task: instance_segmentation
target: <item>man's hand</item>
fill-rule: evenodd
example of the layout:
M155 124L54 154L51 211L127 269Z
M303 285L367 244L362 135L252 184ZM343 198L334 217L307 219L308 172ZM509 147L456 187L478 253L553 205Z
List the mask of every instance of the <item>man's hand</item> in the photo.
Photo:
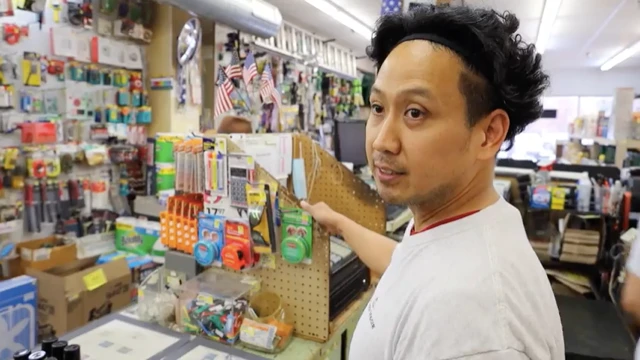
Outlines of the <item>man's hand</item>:
M305 201L301 201L301 205L302 209L309 213L311 216L331 234L340 235L342 230L340 227L340 225L344 218L344 216L330 208L326 203L322 202L317 203L312 205Z

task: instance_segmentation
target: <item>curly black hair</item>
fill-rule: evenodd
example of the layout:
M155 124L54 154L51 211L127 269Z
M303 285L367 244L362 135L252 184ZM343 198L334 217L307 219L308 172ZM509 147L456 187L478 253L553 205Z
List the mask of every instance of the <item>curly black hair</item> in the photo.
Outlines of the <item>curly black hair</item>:
M516 16L508 12L501 14L493 10L463 6L421 5L405 13L386 15L378 20L367 54L379 69L389 54L405 37L417 34L427 34L437 36L465 50L469 57L465 58L459 54L469 73L463 72L460 81L460 91L466 98L468 122L471 126L492 111L499 108L506 111L510 119L510 124L505 141L510 149L516 135L520 133L531 123L538 119L542 112L541 95L549 85L549 77L542 70L541 55L537 53L534 45L525 43L520 34L515 34L519 26L519 21ZM433 46L444 48L441 44Z

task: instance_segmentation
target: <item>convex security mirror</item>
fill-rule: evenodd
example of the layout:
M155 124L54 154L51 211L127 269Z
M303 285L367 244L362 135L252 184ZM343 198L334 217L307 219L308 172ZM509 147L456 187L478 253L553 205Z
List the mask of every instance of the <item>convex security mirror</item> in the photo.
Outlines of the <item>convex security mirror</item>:
M184 25L177 39L177 58L179 65L184 66L194 57L200 43L202 33L200 21L196 18L190 18Z

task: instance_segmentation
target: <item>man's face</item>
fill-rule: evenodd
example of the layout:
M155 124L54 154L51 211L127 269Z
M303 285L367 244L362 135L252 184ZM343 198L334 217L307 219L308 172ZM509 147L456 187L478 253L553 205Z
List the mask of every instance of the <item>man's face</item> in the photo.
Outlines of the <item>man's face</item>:
M435 48L428 41L409 41L401 44L392 51L380 68L371 95L371 112L366 129L366 147L369 164L373 172L379 194L386 201L399 204L416 204L431 203L437 205L450 198L475 166L474 146L469 146L473 130L468 127L465 98L459 89L459 78L464 68L461 60L451 52L441 48Z

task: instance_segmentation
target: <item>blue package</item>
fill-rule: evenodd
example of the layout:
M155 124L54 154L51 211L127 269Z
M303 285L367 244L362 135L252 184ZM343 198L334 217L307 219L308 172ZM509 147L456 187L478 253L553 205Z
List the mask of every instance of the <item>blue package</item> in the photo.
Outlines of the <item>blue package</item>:
M224 227L225 219L223 216L210 214L200 213L198 224L198 241L194 247L194 255L199 264L204 266L217 265L221 265L221 251L224 244Z
M15 352L25 349L32 349L36 346L37 328L37 287L35 278L24 275L0 282L0 335L3 339L0 343L0 359L11 359Z

